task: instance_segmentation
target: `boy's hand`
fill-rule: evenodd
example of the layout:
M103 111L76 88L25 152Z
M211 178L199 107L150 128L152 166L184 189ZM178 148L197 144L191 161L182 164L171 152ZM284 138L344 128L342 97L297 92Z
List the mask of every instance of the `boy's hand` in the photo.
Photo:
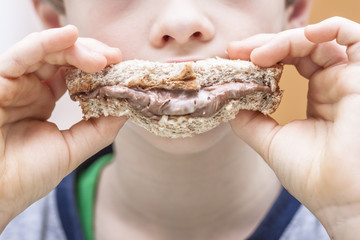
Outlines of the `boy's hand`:
M59 66L74 66L88 72L95 72L103 69L106 65L119 62L121 58L120 50L107 47L103 44L92 39L79 39L77 29L71 25L63 28L53 29L30 35L0 56L0 233L9 221L28 206L48 193L69 173L90 156L113 141L118 131L125 121L125 118L103 118L80 122L67 131L61 131L53 124L46 121L51 114L57 100L66 90L63 70Z
M315 25L311 25L303 29L289 30L275 35L269 34L258 35L240 42L232 42L227 49L231 58L251 59L254 63L264 67L270 66L280 61L295 65L300 74L309 79L309 85L307 119L296 121L280 126L271 118L258 113L243 111L231 123L234 131L249 144L260 154L274 171L286 189L311 210L319 219L333 239L354 239L360 237L360 83L360 25L342 18L332 18Z

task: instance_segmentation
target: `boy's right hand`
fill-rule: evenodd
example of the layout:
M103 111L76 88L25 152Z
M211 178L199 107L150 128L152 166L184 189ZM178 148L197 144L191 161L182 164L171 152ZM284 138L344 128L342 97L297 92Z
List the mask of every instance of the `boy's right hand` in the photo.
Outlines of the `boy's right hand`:
M78 31L73 25L57 29L52 29L30 35L0 56L0 234L10 220L34 202L47 194L67 175L86 159L97 151L111 143L126 119L110 117L82 121L65 131L61 131L52 123L46 121L50 116L56 101L66 90L64 75L61 67L71 65L90 73L102 70L107 65L121 61L121 52L117 49L111 48L93 39L78 39Z

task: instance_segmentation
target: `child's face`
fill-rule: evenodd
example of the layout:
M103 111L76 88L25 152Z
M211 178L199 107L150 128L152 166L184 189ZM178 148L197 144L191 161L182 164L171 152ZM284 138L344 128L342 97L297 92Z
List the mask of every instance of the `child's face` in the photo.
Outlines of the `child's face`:
M287 25L287 13L284 0L141 0L65 0L66 13L65 22L75 24L79 29L81 37L93 37L111 46L120 48L123 55L123 60L132 59L143 59L157 61L184 61L201 59L218 56L227 57L226 51L227 45L230 41L243 39L257 33L276 32L284 29ZM181 144L157 138L130 124L131 128L157 147L167 151L176 152L195 152L207 149L232 130L228 127L220 127L210 133L201 135L192 140L182 140Z
M67 14L66 21L79 27L81 37L93 37L110 45L121 49L124 60L134 58L161 61L172 61L193 60L217 56L226 57L226 48L229 41L241 39L260 32L274 32L284 29L286 16L284 0L159 0L65 0Z

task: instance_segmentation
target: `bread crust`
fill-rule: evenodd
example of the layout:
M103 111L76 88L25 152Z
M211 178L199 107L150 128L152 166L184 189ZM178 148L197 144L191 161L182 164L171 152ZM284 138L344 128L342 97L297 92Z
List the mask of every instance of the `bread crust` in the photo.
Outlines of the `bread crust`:
M198 90L202 87L210 86L215 83L219 84L236 81L247 82L255 81L262 85L270 86L272 92L278 88L278 82L282 74L283 66L279 64L269 68L262 68L255 65L248 61L223 59L219 58L212 58L193 62L169 63L154 62L141 60L133 60L125 61L115 65L112 65L99 72L91 74L86 73L78 69L74 69L66 71L67 86L71 96L80 93L86 93L103 86L121 85L131 87L143 89L156 88L171 90Z

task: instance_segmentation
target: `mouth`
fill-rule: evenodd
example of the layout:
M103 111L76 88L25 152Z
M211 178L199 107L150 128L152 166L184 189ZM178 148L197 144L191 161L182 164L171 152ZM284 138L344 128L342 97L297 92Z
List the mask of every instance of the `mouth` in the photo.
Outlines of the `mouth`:
M190 57L185 57L183 58L178 58L170 59L163 62L168 63L174 63L189 62L196 62L205 58L197 58L193 57L189 58Z
M229 59L228 55L224 54L219 54L221 55L213 55L205 57L198 57L194 56L180 57L171 58L167 60L166 60L162 62L169 63L173 63L190 62L196 62L198 61L207 59L212 58L216 58Z

